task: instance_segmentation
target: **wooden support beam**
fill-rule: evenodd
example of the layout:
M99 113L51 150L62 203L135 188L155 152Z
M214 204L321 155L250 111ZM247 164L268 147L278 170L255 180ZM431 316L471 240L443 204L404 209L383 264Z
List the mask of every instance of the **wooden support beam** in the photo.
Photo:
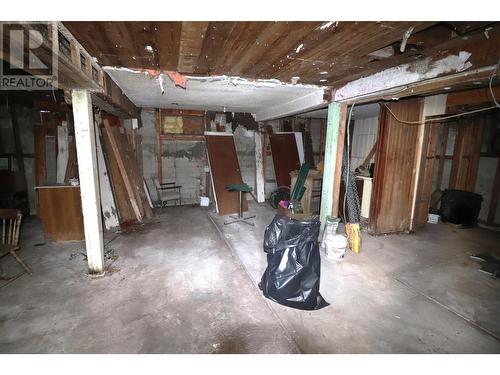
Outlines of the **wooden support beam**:
M100 194L95 137L95 131L92 107L91 96L89 90L72 90L72 96L75 136L77 148L77 154L79 169L80 190L81 196L87 258L90 273L102 273L104 270L104 249L102 229Z
M441 141L439 157L438 156L439 162L438 171L436 183L436 190L441 191L444 169L446 158L446 153L449 134L449 124L445 123L442 127Z
M93 104L109 113L121 118L139 118L139 110L123 92L120 87L116 84L106 72L104 72L104 91L93 94L92 97Z
M338 217L339 207L340 193L340 189L342 173L342 165L344 148L346 128L347 104L340 105L339 125L338 126L337 145L335 161L336 165L335 170L333 192L333 203L331 215L334 217Z
M157 177L160 184L164 183L163 182L162 160L162 153L161 136L160 111L157 109L155 112L155 120L156 136L157 142L156 146L157 166Z
M490 104L493 105L493 100L488 86L483 88L460 91L455 92L448 94L446 106L448 107L453 107L467 105L486 105ZM492 90L497 100L500 100L500 86L493 86Z
M57 183L64 183L65 181L66 172L69 158L69 144L67 122L63 121L61 126L57 126L57 141L58 146L56 172L56 178Z
M43 124L34 124L34 141L35 155L35 186L45 185L46 181L46 170L45 135L45 129Z
M495 219L497 208L500 195L500 158L498 158L496 172L490 200L490 205L488 213L487 223L489 224L493 224Z
M341 157L343 149L343 135L345 131L345 121L347 109L347 105L336 102L331 102L328 107L328 114L327 129L325 145L325 151L321 205L320 215L321 227L322 231L325 225L326 217L331 215L336 217L338 214L338 202L341 172L339 166L341 166ZM342 140L338 139L342 136Z
M326 123L325 119L321 119L320 126L320 131L319 150L319 161L317 162L323 162L324 158L325 145L326 129Z
M141 211L140 204L136 198L136 194L132 185L132 182L129 177L129 172L126 167L124 160L112 131L108 120L104 118L103 122L105 130L111 145L112 150L116 160L125 185L126 191L137 219L139 222L142 221L143 216Z
M126 96L118 86L66 28L61 22L50 22L46 23L38 23L38 30L42 36L42 44L36 51L37 56L46 66L52 66L53 62L57 62L57 80L52 85L57 89L69 90L76 89L86 89L93 92L92 98L95 105L108 112L124 118L137 117L138 109ZM0 26L6 24L15 25L10 26L28 33L33 30L34 22L21 22L17 23L5 22L0 22ZM9 53L11 49L3 49L0 53L0 58L9 63L16 61L16 55ZM23 65L23 70L34 76L39 76L38 71ZM2 33L3 43L10 43L8 32ZM16 40L17 46L23 46L24 41Z
M377 147L377 143L375 140L375 142L368 154L361 165L363 166L367 166L375 154Z
M15 147L15 152L18 165L19 173L20 171L23 177L25 185L26 183L25 168L23 154L22 145L19 132L19 127L15 110L15 106L12 102L10 105L10 111L11 123L14 137Z
M265 178L264 161L263 142L264 134L263 125L259 123L259 128L254 132L255 148L255 173L256 171L255 184L256 198L258 203L262 203L265 202Z

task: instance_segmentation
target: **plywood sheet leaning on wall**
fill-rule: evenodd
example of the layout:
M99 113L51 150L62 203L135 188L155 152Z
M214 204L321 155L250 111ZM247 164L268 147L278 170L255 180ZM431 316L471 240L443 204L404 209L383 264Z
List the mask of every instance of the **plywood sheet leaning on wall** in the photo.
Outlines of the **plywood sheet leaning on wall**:
M380 115L373 188L370 215L369 231L374 234L405 232L410 230L412 212L412 206L417 156L419 126L402 123L395 118L389 110L401 121L419 121L422 113L422 104L420 99L410 99L388 104L388 109L383 105Z
M297 145L295 133L290 132L288 133L275 133L269 136L273 161L277 184L278 187L290 187L291 182L290 173L295 170L299 170L301 165Z
M242 179L234 141L232 134L226 133L215 133L207 132L205 136L207 148L207 152L214 190L217 208L217 212L221 215L237 213L239 204L237 192L226 191L225 186L229 184L234 184L243 183ZM248 202L243 198L243 210L248 211Z
M108 168L108 172L116 203L119 216L120 223L135 221L136 217L126 191L125 184L112 149L109 138L106 132L102 128L102 136L101 141L103 152Z
M69 184L69 180L73 178L78 178L79 176L77 160L76 149L76 143L74 137L75 136L72 136L70 142L69 140L68 153L68 160L65 173L64 182Z
M120 126L111 126L109 121L106 117L103 121L106 136L117 164L119 173L122 177L122 181L136 219L141 222L143 218L148 218L152 216L152 212L147 201L143 186L142 179L139 175L137 163L133 150L129 142L128 137L124 128Z
M467 118L459 118L457 121L458 133L455 139L454 152L452 162L449 184L449 188L469 191L474 192L478 170L481 147L482 135L485 121L488 117L482 116Z
M99 179L100 192L101 208L103 219L105 226L108 230L119 227L120 224L119 217L112 189L107 166L105 161L101 143L101 139L100 135L99 126L97 125L97 130L96 143L98 163Z
M124 128L120 126L118 118L106 114L103 123L104 127L102 130L102 143L104 156L106 160L111 183L115 198L120 218L120 223L138 220L141 221L144 217L148 218L152 216L152 212L143 189L142 176L139 178L137 162Z

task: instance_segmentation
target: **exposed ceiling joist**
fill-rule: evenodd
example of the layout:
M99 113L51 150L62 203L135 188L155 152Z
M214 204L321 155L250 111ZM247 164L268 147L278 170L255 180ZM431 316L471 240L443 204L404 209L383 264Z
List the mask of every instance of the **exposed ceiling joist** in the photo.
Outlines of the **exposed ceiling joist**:
M435 46L457 37L454 26L448 23L410 21L356 22L343 21L317 22L227 22L65 22L68 27L86 47L105 65L131 68L171 70L190 75L224 75L239 76L250 79L278 79L287 83L295 76L300 77L299 82L308 84L335 85L348 77L352 80L374 72L405 63L410 63L421 56L428 56ZM469 32L480 32L482 27L491 27L491 22L485 23L469 23L460 29ZM399 51L404 39L407 47ZM385 48L386 52L382 55L375 53Z
M35 27L42 37L42 43L36 52L36 56L47 66L52 65L53 59L57 59L57 80L53 85L55 89L69 90L76 89L86 89L92 91L97 103L104 103L107 109L113 108L113 112L123 117L137 117L139 111L132 102L125 96L121 90L108 76L91 56L65 27L61 22L37 23L24 22L14 23L3 23L17 30L21 30L25 33L30 31ZM6 48L2 48L0 58L8 63L14 62L15 56ZM42 75L39 70L31 69L22 63L22 69L35 77ZM11 38L7 39L9 33L2 33L5 45L12 42ZM23 41L13 40L22 48Z
M500 26L497 26L489 30L488 34L478 33L472 36L456 38L444 44L441 49L437 47L432 55L409 64L403 64L348 83L334 90L334 100L351 102L356 101L368 101L378 97L389 96L400 97L428 93L455 85L477 82L485 84L484 80L488 78L494 71L500 55Z

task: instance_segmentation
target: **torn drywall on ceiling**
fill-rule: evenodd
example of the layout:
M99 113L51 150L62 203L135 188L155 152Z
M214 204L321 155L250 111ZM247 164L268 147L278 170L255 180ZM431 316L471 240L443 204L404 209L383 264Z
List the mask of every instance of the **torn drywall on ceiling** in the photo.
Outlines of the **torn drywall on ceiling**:
M434 60L431 58L427 58L412 64L405 64L385 70L363 78L350 82L335 92L334 100L340 101L391 88L402 86L424 80L434 78L443 74L461 72L470 68L472 65L468 60L472 54L466 51L462 51L457 55L451 55L439 60Z
M238 77L219 76L207 77L200 77L186 76L186 89L180 88L166 75L157 71L150 72L142 70L124 68L104 67L110 76L136 106L150 108L192 109L225 112L257 113L261 111L295 101L299 98L306 97L313 93L317 97L323 98L324 88L320 86L299 84L293 85L275 80L249 80ZM158 81L162 77L161 89Z

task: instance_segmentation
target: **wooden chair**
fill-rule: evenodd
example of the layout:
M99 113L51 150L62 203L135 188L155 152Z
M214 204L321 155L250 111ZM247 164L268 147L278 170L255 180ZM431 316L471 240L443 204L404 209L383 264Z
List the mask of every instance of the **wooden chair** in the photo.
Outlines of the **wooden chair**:
M179 206L181 203L181 186L175 184L175 182L172 182L160 184L157 178L152 178L154 184L157 191L158 198L160 202L161 207L166 206L169 201L173 201L178 202Z
M20 249L19 242L20 229L22 216L21 210L16 209L0 209L0 222L2 227L0 247L0 258L10 253L29 275L32 275L32 271L16 253L16 251Z

